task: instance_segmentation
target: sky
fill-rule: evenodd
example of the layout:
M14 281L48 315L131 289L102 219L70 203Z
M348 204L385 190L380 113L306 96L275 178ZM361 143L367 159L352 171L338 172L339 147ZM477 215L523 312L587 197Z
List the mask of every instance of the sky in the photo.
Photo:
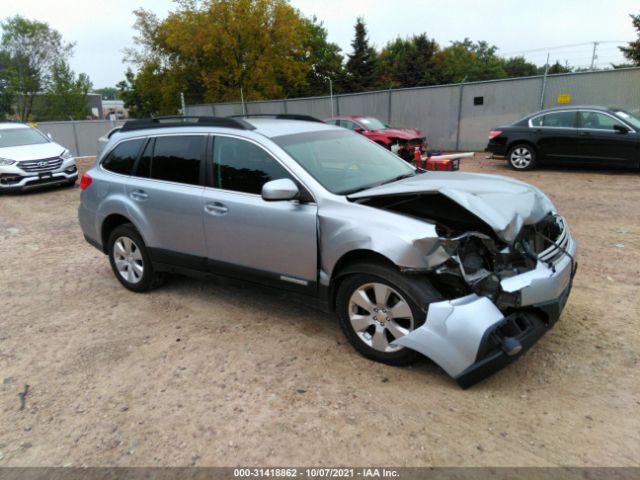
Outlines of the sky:
M356 18L362 15L367 25L370 42L379 49L395 38L425 33L444 47L452 41L465 39L485 40L499 48L498 53L504 56L523 55L530 61L543 66L549 52L551 64L557 61L574 66L590 66L594 42L598 42L595 65L601 67L624 61L617 47L635 39L637 35L631 24L630 13L640 13L640 3L636 0L449 0L290 0L291 4L306 16L315 15L327 27L329 40L338 44L345 54L350 52ZM74 71L87 73L96 88L113 86L123 78L128 65L123 63L124 49L133 46L133 10L140 7L152 11L163 19L174 7L173 0L0 0L0 19L17 14L46 22L61 33L66 41L76 42L75 53L70 63Z

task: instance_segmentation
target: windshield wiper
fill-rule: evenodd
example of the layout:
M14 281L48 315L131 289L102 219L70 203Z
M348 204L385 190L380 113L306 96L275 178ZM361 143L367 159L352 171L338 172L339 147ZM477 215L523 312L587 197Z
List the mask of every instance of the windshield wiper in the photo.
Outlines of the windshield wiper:
M383 182L377 185L383 185L391 183L407 178L415 176L418 173L414 172L410 172L412 173L403 174L389 180Z

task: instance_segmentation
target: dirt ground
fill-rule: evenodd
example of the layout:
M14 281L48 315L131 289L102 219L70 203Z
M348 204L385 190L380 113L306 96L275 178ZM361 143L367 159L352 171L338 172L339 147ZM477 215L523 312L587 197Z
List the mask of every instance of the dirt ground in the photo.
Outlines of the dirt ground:
M378 465L399 466L450 465L533 466L628 466L640 464L640 328L640 175L636 172L542 169L528 173L512 172L504 162L477 156L462 162L462 170L509 175L529 182L545 190L567 218L579 243L579 268L567 307L556 327L518 361L472 389L462 390L431 362L424 361L410 368L391 368L362 358L345 341L334 318L299 302L288 302L286 296L256 289L177 277L150 294L134 294L122 288L111 272L107 258L84 241L76 218L79 187L0 197L0 466L190 466Z

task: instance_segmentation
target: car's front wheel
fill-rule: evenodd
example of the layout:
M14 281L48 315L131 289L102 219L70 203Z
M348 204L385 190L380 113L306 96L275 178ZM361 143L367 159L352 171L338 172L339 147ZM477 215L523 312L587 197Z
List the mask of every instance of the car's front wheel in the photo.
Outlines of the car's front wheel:
M397 271L386 267L366 268L367 273L355 273L345 278L338 290L336 306L341 328L352 345L365 357L391 365L404 365L412 363L421 357L419 353L393 343L395 340L410 333L423 324L425 320L425 306L433 301L438 300L438 295L428 283L417 286Z
M108 242L108 250L111 267L116 277L124 287L135 292L144 292L150 290L159 284L160 277L154 271L150 258L143 240L131 223L117 226L111 233Z
M518 144L510 149L507 156L509 164L513 169L522 171L534 168L536 161L536 152L530 145L524 144Z

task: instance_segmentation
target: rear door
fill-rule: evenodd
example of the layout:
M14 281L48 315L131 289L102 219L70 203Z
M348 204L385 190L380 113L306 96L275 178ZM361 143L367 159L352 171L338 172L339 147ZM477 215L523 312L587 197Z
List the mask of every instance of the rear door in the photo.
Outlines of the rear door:
M213 138L212 156L214 161L210 181L211 187L206 188L203 196L204 224L208 260L210 268L213 272L237 276L309 293L315 293L317 277L317 206L314 202L284 201L264 201L261 196L262 185L269 181L284 178L290 178L300 185L278 160L258 144L237 137L220 135Z
M567 111L553 112L537 116L530 120L530 124L538 151L538 153L546 159L552 161L573 161L580 157L578 149L577 111Z
M173 264L189 268L203 269L206 255L201 206L203 191L202 180L204 173L205 159L208 136L200 134L177 134L150 137L127 185L127 194L132 201L131 206L147 224L140 226L146 234L145 239L155 262Z
M586 162L614 166L637 166L638 160L639 137L637 133L620 121L607 113L590 110L581 110L578 116L579 148ZM616 125L628 131L615 130Z

